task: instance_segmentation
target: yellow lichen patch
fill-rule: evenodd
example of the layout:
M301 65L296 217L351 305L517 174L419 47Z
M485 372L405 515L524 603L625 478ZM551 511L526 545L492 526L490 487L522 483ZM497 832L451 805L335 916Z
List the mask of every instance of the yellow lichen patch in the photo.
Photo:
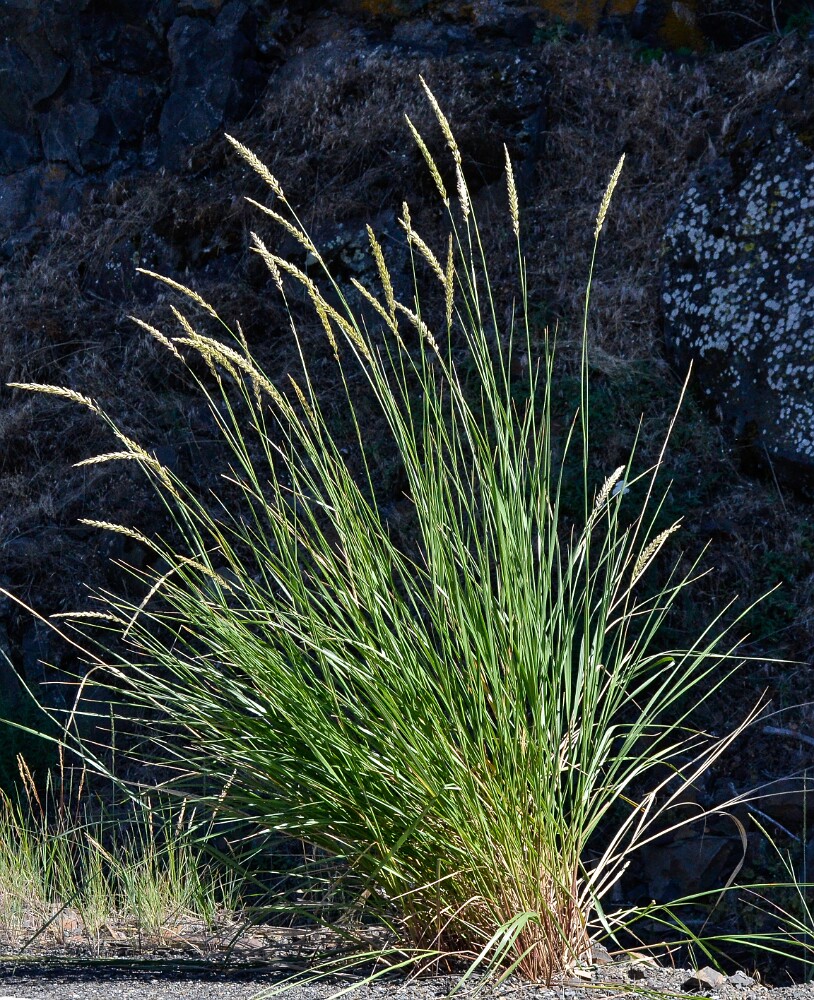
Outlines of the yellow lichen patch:
M598 29L601 18L609 16L626 16L632 14L636 6L637 0L582 0L538 0L540 7L548 14L567 24L576 24L588 31L594 31Z
M602 20L610 17L631 18L637 5L636 0L551 0L538 0L539 5L545 13L567 24L575 24L589 32L597 31ZM706 43L704 36L698 25L696 15L697 0L673 0L665 6L665 11L660 23L653 27L657 41L667 49L689 48L698 51L704 50Z
M362 13L375 17L397 18L415 14L415 4L398 0L356 0L350 6L355 8Z
M697 0L674 0L667 8L666 13L658 33L659 39L665 48L672 50L683 48L687 48L697 51L702 51L706 46L706 40L698 24L696 16Z
M637 5L637 0L535 0L541 11L554 21L571 26L576 26L588 33L596 33L606 19L616 18L629 23ZM674 0L665 4L663 16L650 30L652 41L668 49L688 48L701 52L706 46L706 40L697 23L696 12L698 0ZM418 14L424 5L416 0L346 0L345 6L361 14L395 20ZM459 19L474 16L473 5L462 3L456 7Z

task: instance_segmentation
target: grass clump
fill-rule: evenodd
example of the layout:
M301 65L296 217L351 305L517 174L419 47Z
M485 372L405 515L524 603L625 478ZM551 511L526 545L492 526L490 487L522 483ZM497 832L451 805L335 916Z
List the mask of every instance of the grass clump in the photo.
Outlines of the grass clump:
M224 913L231 915L240 909L240 881L234 872L215 865L202 851L194 810L155 808L133 801L112 811L86 793L83 774L76 789L62 758L58 780L50 771L44 788L39 790L25 761L20 757L21 792L16 796L0 792L0 941L14 952L44 946L98 953L117 941L149 948L177 939L180 930L190 923L212 928Z
M446 247L432 248L414 229L406 203L400 219L412 257L414 288L402 297L378 237L369 229L372 280L335 280L274 175L240 142L231 145L269 186L269 203L256 206L299 246L303 265L276 253L255 233L251 242L288 306L295 339L305 303L321 326L338 368L358 446L354 452L337 446L309 357L300 349L301 370L285 387L273 384L255 361L240 328L232 330L197 293L170 279L154 276L189 301L190 316L173 306L180 335L145 329L194 375L233 457L221 497L201 497L122 431L95 401L74 390L33 384L18 386L71 399L106 420L118 444L88 462L134 461L153 482L174 518L174 538L161 540L125 525L97 521L99 528L132 536L154 556L139 600L100 594L104 609L71 619L84 636L121 639L118 653L101 653L94 678L151 713L150 740L155 757L177 769L185 791L213 789L221 810L311 845L335 859L355 907L359 899L393 930L390 960L423 966L445 959L548 982L588 959L595 936L617 937L637 913L612 913L607 901L636 848L690 819L686 809L664 817L730 738L715 741L690 728L691 712L715 691L730 653L719 617L687 649L666 648L661 627L696 574L696 563L678 565L648 588L652 565L679 523L662 524L665 494L656 484L664 449L654 465L637 471L634 458L594 482L590 454L588 300L578 363L581 402L568 423L552 419L556 342L532 324L514 176L506 153L507 231L516 245L517 294L509 303L496 301L459 149L446 117L428 90L450 160L440 166L413 129L450 227ZM403 471L413 530L408 541L395 531L380 507L359 402L362 384L382 412ZM601 201L594 231L594 254L622 166L621 160ZM563 484L577 468L577 503L563 503Z

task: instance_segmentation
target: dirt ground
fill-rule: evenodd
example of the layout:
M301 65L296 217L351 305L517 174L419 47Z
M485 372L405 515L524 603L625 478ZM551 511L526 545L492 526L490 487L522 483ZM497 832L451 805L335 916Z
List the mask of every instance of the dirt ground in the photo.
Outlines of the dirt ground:
M177 1000L248 1000L277 994L286 977L284 973L255 968L226 970L186 968L164 964L148 964L140 968L16 967L0 964L0 1000L107 1000L112 997L118 1000ZM814 995L814 984L768 988L762 985L739 986L727 983L713 990L691 991L682 988L693 975L686 970L656 970L645 980L632 981L625 969L619 967L589 983L570 982L550 986L522 986L512 980L493 990L488 988L479 996L523 1000L630 1000L646 997L710 997L714 1000L810 1000ZM401 977L389 977L359 988L350 995L363 1000L441 1000L455 987L457 979L443 976L411 980ZM353 978L340 978L306 986L296 985L283 994L293 1000L326 1000L351 986ZM472 996L471 989L464 988L457 996Z

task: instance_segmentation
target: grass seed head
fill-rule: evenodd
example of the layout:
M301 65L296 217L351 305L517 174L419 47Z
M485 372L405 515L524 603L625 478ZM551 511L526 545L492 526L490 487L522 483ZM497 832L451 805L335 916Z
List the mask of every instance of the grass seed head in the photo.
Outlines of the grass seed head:
M144 330L154 339L172 353L180 360L183 360L174 343L159 330L151 325L134 316L131 315L127 317Z
M461 165L461 154L448 121L436 99L423 77L420 77L420 81L430 104L435 114L453 157L457 166Z
M445 283L445 274L435 254L419 234L408 226L404 220L399 220L406 232L409 244L416 247L435 273L442 285Z
M385 261L382 249L371 226L367 225L366 229L371 247L371 251L375 261L385 296L387 307L391 317L395 317L395 300L390 273Z
M409 116L405 115L406 121L415 141L419 148L423 156L443 202L448 206L449 202L447 192L436 163L425 143L422 137L413 124Z
M619 481L626 467L624 465L619 467L606 479L597 495L594 506L595 511L601 509L613 492L616 485Z
M36 383L23 383L11 382L6 385L13 389L36 392L61 398L78 403L98 414L102 412L95 401L89 397L68 388L52 385Z
M467 221L471 211L471 204L468 189L461 164L456 162L456 177L458 198L465 223Z
M126 461L130 460L142 462L145 460L143 456L130 451L118 451L112 452L104 453L78 461L73 464L73 468L78 468L98 464L102 464L113 461Z
M263 180L281 200L285 201L285 196L282 187L278 181L269 170L253 152L229 134L225 134L225 137L242 158Z
M362 296L375 310L385 322L392 332L397 333L398 329L397 323L395 317L396 304L394 299L393 307L394 311L393 316L369 290L359 281L355 277L351 277L351 283Z
M299 384L293 376L289 374L288 377L289 381L292 386L300 404L302 407L311 425L317 429L318 423L316 415L306 398L304 393Z
M440 356L440 351L437 343L431 331L423 319L417 314L401 303L397 303L396 306L399 311L405 315L416 328L423 340L431 347L434 352Z
M117 523L86 518L80 518L79 523L128 537L153 550L155 549L154 543L141 532L136 529Z
M631 587L639 580L660 550L663 546L666 540L681 527L681 522L678 521L657 535L644 549L640 554L635 563L631 579Z
M188 320L174 305L170 305L170 309L186 334L188 338L193 338L197 335L195 330L192 327Z
M246 198L247 202L260 210L271 218L294 239L319 261L322 259L315 245L307 233L298 226L290 222L281 215L275 211L250 198Z
M279 291L282 293L283 289L282 279L279 267L273 254L270 253L264 243L256 233L252 232L250 235L253 245L252 249L261 256L269 271Z
M597 240L605 221L612 197L623 167L625 158L625 154L623 152L611 176L610 180L604 193L596 219L596 225L593 239Z
M146 269L138 267L137 272L153 278L161 282L171 288L180 292L193 301L207 312L212 317L218 319L218 315L214 308L208 303L196 292L192 289L168 277Z
M505 164L507 183L507 188L512 229L516 238L519 238L519 203L516 185L511 161L508 150L504 143Z

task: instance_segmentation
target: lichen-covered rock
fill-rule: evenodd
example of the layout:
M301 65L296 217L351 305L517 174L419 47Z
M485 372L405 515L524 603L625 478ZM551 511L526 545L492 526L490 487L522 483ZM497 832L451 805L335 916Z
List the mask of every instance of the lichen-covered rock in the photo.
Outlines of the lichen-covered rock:
M696 382L751 464L769 466L804 485L814 484L814 156L773 110L744 123L726 155L701 172L685 194L665 233L663 292L666 342L681 369L694 361Z

